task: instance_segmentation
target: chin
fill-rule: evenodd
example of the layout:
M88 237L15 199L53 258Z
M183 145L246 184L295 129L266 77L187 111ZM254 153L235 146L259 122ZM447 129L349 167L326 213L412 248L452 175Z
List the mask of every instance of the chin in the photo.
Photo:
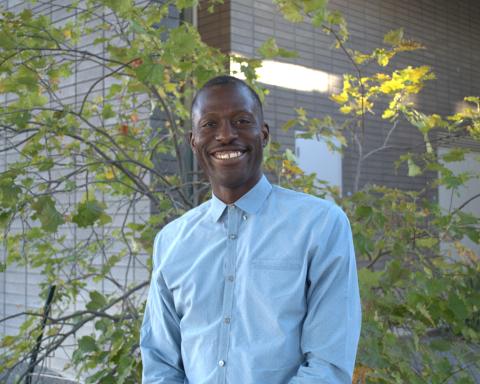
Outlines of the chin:
M248 183L248 179L244 178L238 178L222 177L218 177L214 179L210 179L212 180L212 184L214 184L221 187L231 189L236 189L240 188L244 186Z

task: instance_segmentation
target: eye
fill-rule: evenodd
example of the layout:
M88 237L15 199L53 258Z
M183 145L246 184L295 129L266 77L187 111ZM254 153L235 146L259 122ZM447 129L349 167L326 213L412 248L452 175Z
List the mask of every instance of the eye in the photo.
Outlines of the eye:
M214 128L216 125L215 121L213 121L207 120L209 121L202 122L201 125L202 128Z
M252 124L252 120L246 117L242 117L235 120L234 123L237 126L248 126Z

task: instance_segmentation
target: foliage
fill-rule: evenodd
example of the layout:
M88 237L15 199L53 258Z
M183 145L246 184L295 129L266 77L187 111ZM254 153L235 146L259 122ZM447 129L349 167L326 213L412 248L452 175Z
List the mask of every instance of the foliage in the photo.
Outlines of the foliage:
M17 14L2 11L0 22L0 91L8 101L0 107L2 151L8 154L8 167L0 175L0 219L7 258L3 269L22 264L39 270L45 278L41 285L44 298L49 286L56 285L57 289L37 364L57 349L74 342L71 364L87 383L140 383L141 364L138 347L138 334L144 305L142 295L149 278L129 279L133 263L147 268L155 231L205 198L206 184L192 168L185 144L192 90L214 74L221 73L230 59L241 63L241 71L257 90L255 70L261 65L260 59L229 58L202 43L196 30L184 21L176 28L166 27L173 10L179 11L198 2L181 0L137 5L132 1L90 0L63 9L75 18L61 25L52 23L51 18L24 10ZM359 274L364 310L364 322L355 380L384 383L421 383L472 382L467 368L477 363L480 326L479 277L478 256L461 243L465 235L478 245L479 219L463 211L469 201L446 212L428 198L428 190L442 184L454 192L477 174L453 174L447 163L463 159L467 150L456 147L439 157L436 150L437 130L446 131L447 138L464 137L480 141L480 114L478 97L465 98L470 107L452 116L428 115L416 110L410 97L420 92L425 82L434 78L430 68L409 66L390 71L386 68L397 54L424 47L404 37L403 29L387 33L384 46L368 53L349 50L347 25L340 13L327 9L327 1L275 0L287 19L293 22L307 21L334 37L335 45L351 59L353 71L345 76L342 91L331 96L345 118L340 124L330 117L312 118L299 106L296 117L284 129L303 128L303 137L322 136L332 148L342 150L349 144L359 156L354 195L341 197L338 190L301 171L292 152L272 142L266 151L265 167L280 184L312 194L333 196L350 216L360 267ZM390 138L401 122L416 127L423 142L421 150L409 151L399 158L399 166L405 162L412 178L429 171L440 175L421 191L405 191L382 186L360 185L365 160L381 151L391 149ZM28 360L39 332L43 312L31 310L14 316L24 319L18 335L3 337L0 373ZM365 152L363 138L370 114L382 115L385 126L385 141L381 147ZM81 66L99 65L102 74L94 76L83 94L64 95L66 85L73 82ZM269 39L258 51L263 58L295 56ZM153 214L135 219L131 212L144 203ZM365 65L378 65L379 71L370 77L363 74ZM82 41L93 41L95 49L81 49ZM120 279L114 269L124 267L126 277ZM454 245L455 251L442 245L447 242ZM112 289L100 289L108 283Z
M277 165L278 181L284 185L321 196L330 195L344 208L351 221L358 262L363 312L363 326L354 379L354 383L475 383L474 366L478 374L480 350L480 279L479 256L462 241L467 238L475 244L480 244L480 218L463 211L472 200L480 198L480 193L447 212L431 200L431 191L441 185L455 193L471 179L480 177L478 172L454 174L448 163L463 160L469 149L455 146L453 140L460 137L475 142L479 141L480 110L478 97L465 97L468 107L453 116L427 115L415 109L412 96L419 93L426 82L436 78L428 66L412 66L386 71L388 63L399 53L424 48L421 44L405 39L403 29L386 33L384 40L386 46L367 53L352 50L347 47L348 41L334 32L338 47L350 58L353 72L344 75L342 91L330 96L346 119L340 123L327 116L322 119L309 118L303 109L297 109L297 117L287 122L284 128L302 128L304 138L321 137L333 148L340 142L340 150L349 144L357 152L358 160L353 195L343 196L324 183L315 182L315 175L306 175L296 166L294 157L276 155L266 160ZM424 145L406 151L397 161L397 166L406 162L409 176L414 177L430 172L436 172L438 178L430 178L422 190L410 191L378 185L360 185L365 160L382 151L394 149L391 138L395 130L407 123L416 128ZM384 143L375 148L365 151L364 134L371 115L382 116ZM300 16L310 1L289 2L289 8L282 8L288 20L299 21L304 17L292 17L293 5ZM378 72L366 77L366 65L378 64ZM449 142L449 150L441 155L436 148Z

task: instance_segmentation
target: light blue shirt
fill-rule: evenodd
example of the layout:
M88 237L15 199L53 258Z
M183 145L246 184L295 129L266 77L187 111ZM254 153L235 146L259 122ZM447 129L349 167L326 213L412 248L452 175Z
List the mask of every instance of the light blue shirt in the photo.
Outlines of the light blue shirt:
M354 252L349 222L342 210L331 202L271 185L264 176L251 190L232 205L227 205L215 197L165 226L155 239L153 261L154 266L140 341L143 364L143 383L236 384L250 384L351 383L361 322L361 312Z

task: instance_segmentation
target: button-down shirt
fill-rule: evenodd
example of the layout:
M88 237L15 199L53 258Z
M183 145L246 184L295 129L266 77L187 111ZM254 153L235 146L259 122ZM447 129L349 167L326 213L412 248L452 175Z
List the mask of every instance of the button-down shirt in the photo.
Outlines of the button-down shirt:
M361 320L356 266L349 222L342 210L331 202L272 185L263 176L256 186L232 205L227 205L215 197L165 226L155 238L152 277L141 335L144 384L163 383L296 384L305 383L351 383Z

